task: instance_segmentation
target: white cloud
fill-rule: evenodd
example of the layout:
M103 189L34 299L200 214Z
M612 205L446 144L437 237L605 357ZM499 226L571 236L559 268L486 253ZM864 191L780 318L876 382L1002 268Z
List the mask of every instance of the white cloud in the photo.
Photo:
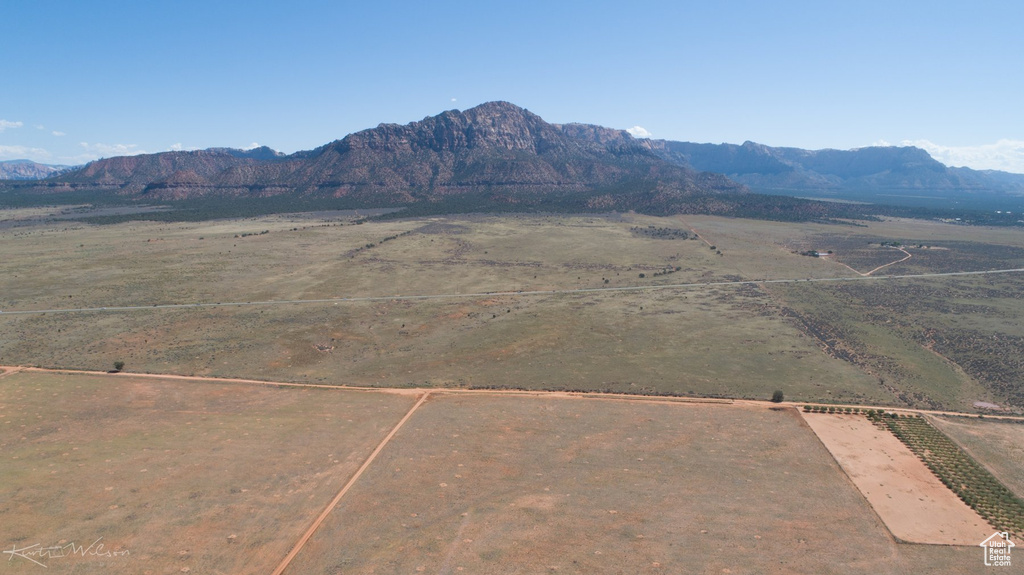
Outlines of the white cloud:
M37 125L34 127L38 130L44 130L46 129L44 125Z
M44 149L38 148L34 148L18 145L0 145L0 159L27 159L39 162L47 162L51 157L50 152Z
M242 147L241 149L246 151L261 147L260 143L254 142L253 142L247 146Z
M640 126L635 126L626 130L627 132L636 138L649 138L653 135L648 130Z
M66 136L66 133L60 131L56 131L56 130L51 132L53 136L62 137L62 136Z
M146 151L138 149L138 146L134 144L111 144L80 142L80 146L87 152L75 158L85 158L87 161L107 157L139 155L147 153Z
M456 102L457 100L457 99L453 97L452 99L451 97L451 102Z
M23 123L19 121L9 121L0 119L0 133L10 128L19 128L23 126Z
M900 146L914 146L924 149L935 159L947 165L959 167L963 166L975 169L990 169L1018 173L1024 173L1024 140L1002 139L993 144L985 144L974 146L946 146L923 139L917 140L904 140L900 142Z
M194 146L186 146L179 142L173 144L168 147L168 151L191 151L201 149Z
M58 158L60 164L77 166L86 164L92 161L99 159L95 154L89 153L85 153L81 154L62 156Z

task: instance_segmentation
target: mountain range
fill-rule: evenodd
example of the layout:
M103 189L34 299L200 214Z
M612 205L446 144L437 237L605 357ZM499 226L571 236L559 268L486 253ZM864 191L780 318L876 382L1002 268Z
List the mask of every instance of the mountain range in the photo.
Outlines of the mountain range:
M617 136L602 142L603 128L551 125L525 109L503 102L490 102L463 112L450 111L405 125L382 124L314 149L285 156L260 148L246 152L222 149L118 157L95 161L77 170L39 182L40 189L55 191L101 188L124 196L160 200L211 196L268 196L285 194L352 198L383 205L435 202L454 195L483 194L496 201L514 204L546 195L583 195L600 204L603 196L622 190L662 197L662 201L697 194L746 191L742 186L718 174L703 173L663 160L642 141Z
M28 160L11 160L7 161L0 161L0 180L37 180L49 177L63 173L73 168L72 166L42 164Z
M221 148L108 158L50 176L31 185L34 193L96 190L128 198L159 201L208 197L259 197L282 196L344 198L375 205L404 205L439 202L472 195L500 205L535 204L548 198L569 198L586 208L648 208L668 212L693 199L756 192L865 199L923 193L945 197L968 194L1024 195L1024 175L947 167L916 147L871 147L852 150L811 150L771 147L751 142L741 144L706 144L634 138L626 131L585 124L551 124L525 109L506 102L489 102L464 111L452 110L405 125L385 124L355 133L312 150L285 155L266 147L244 150Z
M850 150L809 150L781 147L771 147L749 141L742 144L700 144L685 142L659 141L654 144L662 158L698 169L724 174L756 191L771 193L808 193L841 196L851 199L868 199L873 196L891 196L895 194L927 194L948 198L966 194L1024 194L1024 175L1001 172L948 167L934 159L924 150L914 147L869 147Z

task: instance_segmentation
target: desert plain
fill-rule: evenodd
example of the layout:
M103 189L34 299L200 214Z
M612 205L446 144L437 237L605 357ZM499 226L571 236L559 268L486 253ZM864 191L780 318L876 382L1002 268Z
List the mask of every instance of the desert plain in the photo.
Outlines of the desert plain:
M844 461L816 433L815 418L842 426L861 416L804 414L800 405L855 405L924 414L1019 496L1024 469L1015 453L1021 409L1024 238L1015 230L904 220L805 225L701 216L657 218L634 214L458 216L377 220L346 211L192 223L133 222L100 226L9 210L0 232L0 398L0 513L4 550L102 542L122 555L45 557L48 571L83 573L539 573L835 573L984 572L978 542L914 540L889 527ZM6 571L31 573L41 566L8 552ZM934 520L911 505L912 524ZM942 418L938 412L957 412L973 418Z

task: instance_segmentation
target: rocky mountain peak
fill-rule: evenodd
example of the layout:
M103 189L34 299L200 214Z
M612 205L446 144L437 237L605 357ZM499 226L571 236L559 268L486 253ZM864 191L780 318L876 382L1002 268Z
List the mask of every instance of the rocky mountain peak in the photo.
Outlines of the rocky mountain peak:
M455 196L475 195L497 203L544 202L550 193L583 204L592 200L606 209L657 205L664 211L688 195L746 191L723 176L696 173L685 167L671 164L652 153L650 141L639 142L623 131L581 124L553 125L520 106L501 101L482 104L464 111L451 110L407 124L384 124L349 135L310 152L300 152L284 157L265 147L247 151L227 149L168 153L101 160L64 178L68 184L80 186L99 185L126 195L140 193L152 197L178 198L205 195L289 194L359 198L377 205L437 201Z
M523 151L536 153L559 138L555 129L533 113L507 102L489 102L464 111L452 110L405 125L391 124L381 124L376 128L355 133L338 142L339 151L366 149L396 153L415 153L422 150L430 150L436 152L456 152L464 150Z
M627 131L589 124L573 123L554 126L558 128L566 135L573 138L589 140L602 145L621 145L627 143L637 142Z

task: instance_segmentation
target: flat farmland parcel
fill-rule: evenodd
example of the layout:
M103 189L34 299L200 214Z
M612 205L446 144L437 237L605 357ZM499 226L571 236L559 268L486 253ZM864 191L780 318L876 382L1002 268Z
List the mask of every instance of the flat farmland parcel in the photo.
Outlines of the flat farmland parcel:
M940 482L936 476L913 452L888 430L877 426L864 416L806 413L802 415L846 473L867 499L894 536L904 542L952 545L974 545L986 538L993 530L987 521L957 497L955 493Z
M306 544L284 573L698 573L959 573L982 572L975 548L897 544L794 408L537 394L438 391L413 413ZM419 394L204 382L124 375L55 374L27 371L0 377L0 535L4 549L90 543L101 537L106 551L129 551L128 556L48 558L48 573L270 573L365 459L414 404ZM4 572L35 573L41 567L11 556Z
M74 375L22 372L0 377L0 543L7 549L75 543L84 547L101 537L106 551L129 551L129 556L43 559L49 573L182 573L269 573L382 439L415 402L415 397L387 393L269 387L227 383L202 383L123 376ZM4 573L40 573L41 567L21 558L3 555Z
M897 544L872 510L794 409L583 398L435 393L417 410L287 568L284 574L443 573L981 573L984 569L977 548Z

